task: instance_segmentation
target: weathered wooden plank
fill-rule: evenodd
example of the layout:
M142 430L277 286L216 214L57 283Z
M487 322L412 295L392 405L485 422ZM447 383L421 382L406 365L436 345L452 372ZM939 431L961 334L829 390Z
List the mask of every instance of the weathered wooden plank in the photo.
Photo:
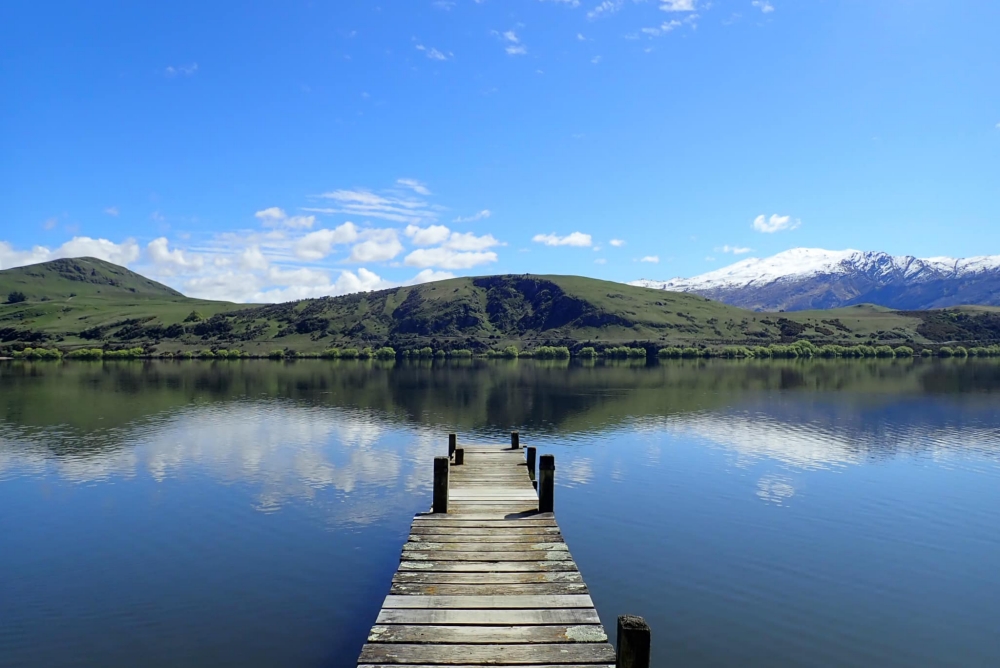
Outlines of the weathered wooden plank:
M522 536L526 537L542 535L548 536L553 540L562 540L558 527L539 526L535 527L492 527L470 526L457 528L453 526L434 526L415 526L411 528L411 536L422 535L436 535L443 536L448 535L457 537L468 536L475 536L475 541L487 536L507 537Z
M601 624L600 620L595 608L566 608L564 609L505 609L483 610L433 609L384 609L380 611L376 621L377 624L431 624L454 625L556 625Z
M593 602L588 594L575 594L573 595L562 595L478 596L473 595L459 596L409 596L389 595L384 599L383 609L527 609L592 608Z
M393 578L392 583L417 584L520 584L543 583L582 583L583 579L579 571L553 572L509 572L479 573L435 572L396 572Z
M464 532L460 534L446 534L414 533L409 536L409 543L429 542L440 543L454 543L458 544L473 541L478 544L529 543L549 542L554 543L564 543L563 537L557 534L520 534L502 533L490 535L475 535Z
M531 664L529 668L617 668L612 664L596 663L589 663L585 665L581 664ZM432 665L426 664L407 664L409 668L439 668L441 664L436 664ZM478 664L474 666L469 664L463 665L450 665L449 668L482 668L483 665L490 665L488 664ZM358 668L376 668L387 664L358 664ZM504 665L502 664L492 664L495 665Z
M478 552L436 550L438 551L402 551L402 561L441 562L453 561L466 562L472 562L487 561L494 562L539 561L543 562L560 561L571 561L572 557L567 550L545 550Z
M439 644L369 643L363 647L359 661L377 664L407 664L422 663L446 665L476 664L485 665L528 665L542 663L606 663L615 661L614 653L610 645L598 643L514 644L501 644L486 646L467 644Z
M391 595L455 596L472 596L557 595L587 594L588 590L584 582L567 583L491 584L484 583L466 584L419 584L393 583L390 590Z
M548 551L555 550L568 551L567 545L563 542L548 542L484 543L478 542L472 543L422 542L408 542L404 544L404 551L440 551L447 550L469 552L492 552L542 550Z
M574 561L471 561L459 562L412 560L403 560L399 567L399 571L440 572L465 572L469 573L490 572L550 572L579 571Z
M542 513L535 511L521 518L515 518L524 521L547 521L551 522L550 526L555 526L555 518L554 513ZM435 522L449 519L445 516L431 513L423 513L414 516L414 522Z
M368 643L443 643L476 644L552 643L605 642L609 639L601 625L508 626L411 625L377 625L372 628L368 637Z

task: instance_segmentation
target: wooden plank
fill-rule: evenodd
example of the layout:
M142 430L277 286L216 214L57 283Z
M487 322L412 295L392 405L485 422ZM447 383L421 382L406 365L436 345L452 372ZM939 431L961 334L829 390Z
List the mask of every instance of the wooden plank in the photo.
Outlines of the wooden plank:
M550 522L550 526L555 526L555 520L554 513L540 513L536 511L521 518L516 518L522 521L532 521L537 522L542 521L546 521ZM419 514L414 517L414 522L440 521L442 519L447 519L447 515L443 516L439 514L429 513Z
M582 583L583 579L579 571L553 572L520 572L478 573L433 572L397 572L393 578L392 583L417 584L520 584L543 583Z
M553 540L563 540L558 527L548 527L544 526L532 527L508 527L504 526L496 527L489 526L485 527L478 526L456 527L448 525L442 526L415 526L411 528L411 536L426 535L449 536L461 537L466 536L475 536L474 540L491 536L502 537L510 537L521 536L525 537L538 536L548 536Z
M454 625L577 625L600 624L599 616L594 608L564 609L506 609L484 610L430 609L384 609L379 612L376 624L431 624Z
M394 643L369 643L363 647L359 661L363 663L384 664L407 664L422 663L444 665L480 664L507 665L527 665L543 663L607 663L616 660L610 645L599 643L513 644L496 644L485 647L471 644L438 644L434 645Z
M402 561L437 562L457 561L462 562L477 562L481 561L496 562L539 561L544 562L571 561L572 557L567 550L545 550L481 552L452 551L440 550L438 551L403 551Z
M389 595L455 596L502 596L529 595L534 596L587 594L588 590L584 582L568 583L490 584L485 583L465 584L418 584L392 583Z
M500 526L507 527L557 527L555 521L549 518L542 517L534 513L525 513L522 517L503 518L504 525L496 524L497 518L493 517L458 517L451 515L441 515L434 519L415 521L413 526L478 526L495 528ZM489 524L479 524L485 521Z
M443 643L476 644L551 643L606 642L608 638L602 626L594 625L508 626L411 625L377 625L372 628L368 638L368 643Z
M593 602L588 594L564 595L478 596L471 595L461 596L410 596L388 595L384 600L383 609L528 609L593 608Z
M446 550L472 552L544 550L548 551L555 550L568 551L567 545L563 542L552 542L482 543L478 542L472 543L434 542L420 541L422 542L408 542L404 544L404 551L439 551Z
M579 571L574 561L471 561L461 562L410 560L405 560L400 563L399 570L425 572L431 571L442 572L464 572L468 573L495 572L554 572Z
M533 664L528 668L617 668L612 664L599 664L589 663L585 665L581 664ZM436 664L432 665L426 664L407 664L409 668L439 668L441 664ZM482 664L472 665L466 664L464 665L452 665L448 668L482 668L483 665L489 665L491 664ZM358 668L378 668L378 666L383 666L386 664L358 664ZM494 663L493 665L504 665Z
M413 533L409 537L409 543L429 542L440 543L454 543L459 544L474 540L476 544L494 544L537 543L541 542L564 543L563 537L557 534L514 534L504 533L489 535L473 535L468 533L454 534Z

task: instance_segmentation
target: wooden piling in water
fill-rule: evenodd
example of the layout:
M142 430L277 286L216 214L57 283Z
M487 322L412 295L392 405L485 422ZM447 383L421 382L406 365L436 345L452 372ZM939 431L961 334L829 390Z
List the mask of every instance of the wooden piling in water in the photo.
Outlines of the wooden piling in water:
M465 449L463 448L456 448L454 455L454 465L463 465L464 461Z
M449 471L450 461L448 457L441 456L434 459L433 503L433 513L448 513L449 478Z
M532 446L528 446L526 449L526 458L529 477L533 480L535 480L536 474L536 447Z
M520 447L519 438L519 432L514 430L511 434L511 445L512 449L517 449Z
M453 456L457 447L457 434L451 433L449 436L449 457Z
M539 463L538 480L539 512L547 513L554 512L554 490L555 462L554 455L541 455Z
M617 643L616 668L650 668L651 629L642 617L629 615L618 616L617 633Z

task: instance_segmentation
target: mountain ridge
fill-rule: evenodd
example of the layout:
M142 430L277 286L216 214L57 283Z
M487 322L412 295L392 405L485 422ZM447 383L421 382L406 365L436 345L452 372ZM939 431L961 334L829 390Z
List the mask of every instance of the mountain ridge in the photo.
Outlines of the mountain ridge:
M693 293L732 305L758 311L789 311L850 306L862 303L870 303L900 310L921 310L967 305L1000 306L1000 255L967 258L895 256L883 252L854 250L834 251L810 248L796 248L765 258L749 258L699 276L661 281L644 279L630 282L634 286Z

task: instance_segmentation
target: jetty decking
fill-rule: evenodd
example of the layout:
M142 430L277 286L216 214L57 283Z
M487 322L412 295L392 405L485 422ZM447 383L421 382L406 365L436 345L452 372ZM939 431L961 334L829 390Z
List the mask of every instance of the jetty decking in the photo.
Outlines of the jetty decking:
M433 666L520 666L553 667L616 666L616 657L585 584L554 518L552 498L555 459L543 456L537 474L541 500L533 485L535 448L528 448L528 460L515 432L511 447L466 446L458 449L452 435L449 456L436 458L433 512L416 516L389 593L357 661L361 667L388 665ZM640 666L640 663L621 662L617 665ZM648 627L645 638L648 667Z

